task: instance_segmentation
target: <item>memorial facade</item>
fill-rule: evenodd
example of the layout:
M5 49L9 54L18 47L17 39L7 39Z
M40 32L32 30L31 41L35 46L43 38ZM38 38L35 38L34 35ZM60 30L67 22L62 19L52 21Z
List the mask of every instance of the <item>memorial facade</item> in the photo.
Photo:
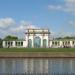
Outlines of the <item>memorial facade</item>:
M26 38L27 46L30 47L38 48L41 47L49 47L49 39L50 33L48 29L28 29L25 34Z
M60 40L55 39L51 40L50 37L51 36L50 33L49 29L28 29L25 31L25 35L24 40L14 40L8 41L10 40L4 40L3 42L3 46L4 48L11 47L9 48L14 47L20 48L24 47L22 48L28 48L26 47L31 48L56 48L63 47L61 48L66 47L75 47L75 39L58 39Z

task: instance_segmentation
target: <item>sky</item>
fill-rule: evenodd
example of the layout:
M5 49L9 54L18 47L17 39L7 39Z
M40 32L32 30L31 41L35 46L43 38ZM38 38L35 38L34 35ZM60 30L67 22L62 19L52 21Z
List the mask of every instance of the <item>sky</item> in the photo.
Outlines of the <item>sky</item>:
M24 38L25 34L23 33L25 33L25 29L30 28L48 28L50 30L51 34L51 36L55 37L66 36L75 36L75 0L0 0L0 38L3 38L8 35L12 35L16 36L15 35L19 37L20 38Z

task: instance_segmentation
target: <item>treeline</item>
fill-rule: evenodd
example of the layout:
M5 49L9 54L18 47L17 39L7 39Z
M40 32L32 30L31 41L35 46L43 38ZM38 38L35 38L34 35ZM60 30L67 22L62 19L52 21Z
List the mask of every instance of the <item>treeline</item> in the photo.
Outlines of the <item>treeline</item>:
M6 37L2 39L1 37L0 40L0 48L2 48L2 43L4 39L5 41L8 40L9 41L14 40L18 40L18 37L17 36L13 36L10 35L6 36Z
M69 36L65 36L67 37L59 37L55 39L75 39L75 36L70 36L72 37Z
M18 37L9 35L7 36L2 40L18 40Z

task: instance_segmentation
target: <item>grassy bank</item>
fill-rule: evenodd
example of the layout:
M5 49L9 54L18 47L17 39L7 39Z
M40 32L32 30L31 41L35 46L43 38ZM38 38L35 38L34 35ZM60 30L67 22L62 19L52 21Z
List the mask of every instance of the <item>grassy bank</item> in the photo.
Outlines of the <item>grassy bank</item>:
M0 48L0 52L75 52L75 48Z

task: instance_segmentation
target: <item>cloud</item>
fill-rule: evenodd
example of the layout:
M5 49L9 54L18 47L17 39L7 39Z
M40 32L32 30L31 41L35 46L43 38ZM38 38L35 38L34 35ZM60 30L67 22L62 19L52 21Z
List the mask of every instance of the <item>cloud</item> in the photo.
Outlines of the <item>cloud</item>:
M75 0L65 0L65 4L63 10L64 8L64 11L68 12L75 15Z
M1 28L5 28L14 24L15 24L15 21L11 18L1 18L0 21L0 26Z
M1 18L0 21L0 37L4 37L8 35L15 35L21 37L23 37L24 33L26 29L29 29L34 28L32 29L37 28L38 28L38 27L34 25L33 26L31 22L25 21L24 20L19 22L18 24L13 18L7 18L9 17L5 18Z
M48 5L48 9L53 10L60 10L62 7L59 5L54 6L56 5Z
M75 2L75 0L65 0L63 1L70 2Z
M75 21L72 21L72 20L68 22L68 25L72 27L75 27Z
M31 22L23 21L21 21L19 26L17 27L11 28L10 30L14 32L23 32L27 29L34 29L39 28L33 25L29 23Z
M57 10L58 11L59 10L64 12L68 12L74 15L75 15L75 0L64 0L64 4L62 5L48 5L48 9L51 10Z
M17 33L15 32L20 32L25 29L24 28L23 26L18 26L20 27L16 27L10 28L10 31Z
M34 25L31 24L33 23L26 21L21 21L20 24L22 27L23 25L25 29L32 29L33 28L34 29L39 28Z

